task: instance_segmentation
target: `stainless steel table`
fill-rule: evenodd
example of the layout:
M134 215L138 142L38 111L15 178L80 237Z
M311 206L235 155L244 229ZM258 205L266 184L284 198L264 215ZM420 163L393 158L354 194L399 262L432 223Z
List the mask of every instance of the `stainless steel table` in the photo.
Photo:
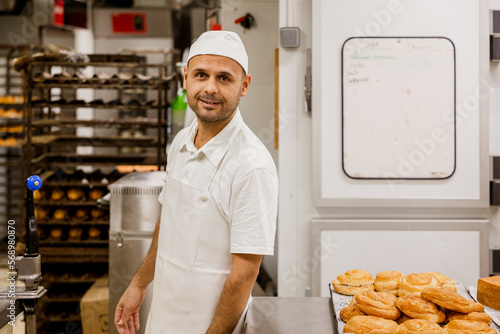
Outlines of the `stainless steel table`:
M329 297L254 297L246 317L243 334L304 334L319 333L324 334L337 332L332 303Z

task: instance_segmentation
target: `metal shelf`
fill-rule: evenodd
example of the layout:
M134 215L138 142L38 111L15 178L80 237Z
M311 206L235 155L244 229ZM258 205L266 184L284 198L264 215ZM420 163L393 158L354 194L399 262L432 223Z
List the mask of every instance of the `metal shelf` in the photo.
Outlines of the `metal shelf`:
M67 83L41 83L33 82L33 88L62 88L81 89L85 88L100 89L129 89L133 88L150 89L158 89L158 85L166 85L173 80L171 79L169 80L165 79L160 82L156 83L139 84L129 83L121 83L111 84L113 83L105 84Z
M96 201L92 201L82 200L72 201L63 199L63 200L56 201L50 200L39 200L34 203L38 206L60 206L64 207L79 206L90 206L94 207L97 205Z
M123 127L127 126L140 127L158 127L159 124L162 128L168 126L168 122L164 121L159 122L155 120L143 118L138 119L134 118L130 119L116 119L114 118L104 119L84 120L61 118L63 119L44 119L33 121L31 125L34 127L53 126L72 126L79 127L77 126L94 127L102 127L106 128L113 127Z
M73 167L83 165L98 165L105 166L128 165L156 165L158 162L156 154L117 154L113 155L109 154L105 155L89 154L90 155L66 154L66 155L55 153L47 153L31 160L31 164L37 164L48 163L53 164L52 167L58 167L56 168L67 166Z
M38 241L40 245L49 246L47 245L54 246L61 246L76 245L74 244L81 245L107 245L109 244L109 240L79 240L75 239L59 240L55 240L48 238L47 239Z
M108 226L109 224L109 219L91 220L85 220L74 219L70 220L57 221L53 220L37 220L37 224L41 226L59 226L63 225L74 226Z
M115 104L105 103L101 104L83 103L68 103L64 104L43 102L43 103L38 102L34 102L32 107L41 108L66 108L70 109L79 108L109 109L128 110L136 110L165 108L168 105L142 104Z
M115 146L150 147L157 144L157 138L152 136L130 137L111 136L109 137L82 137L67 135L59 135L55 134L53 135L33 135L31 143L33 145L51 145L56 143L61 144L84 146Z

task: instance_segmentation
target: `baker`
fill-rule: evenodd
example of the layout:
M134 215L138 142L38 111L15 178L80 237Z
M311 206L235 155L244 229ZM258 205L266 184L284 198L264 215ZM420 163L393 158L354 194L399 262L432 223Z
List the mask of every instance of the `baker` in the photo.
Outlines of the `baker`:
M251 79L248 69L248 58L243 43L236 33L224 31L211 31L202 34L190 49L187 65L184 69L184 87L187 92L188 104L197 116L192 124L177 134L169 149L165 184L159 197L162 208L149 251L139 269L117 305L114 321L119 333L134 333L139 327L139 309L144 299L146 287L154 280L152 303L146 326L146 334L204 334L241 333L245 314L251 299L251 293L263 256L273 254L277 210L278 182L275 164L267 149L243 121L238 106L241 97L246 96Z

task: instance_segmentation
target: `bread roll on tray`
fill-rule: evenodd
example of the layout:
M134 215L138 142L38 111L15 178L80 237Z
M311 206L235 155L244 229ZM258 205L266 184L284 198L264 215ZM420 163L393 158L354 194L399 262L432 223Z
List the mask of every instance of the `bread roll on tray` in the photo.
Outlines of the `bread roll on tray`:
M427 288L420 294L423 298L437 305L452 311L463 313L480 312L484 311L484 306L478 303L468 300L456 292L454 292L445 288Z
M451 320L448 324L444 326L447 334L498 334L495 330L483 322L474 321L470 320Z
M343 333L366 334L395 334L397 331L398 325L395 321L373 316L353 316L347 323L344 328Z
M338 293L348 295L354 295L360 292L369 291L374 291L373 277L370 273L364 270L354 269L355 270L350 270L338 276L337 279L332 281L332 284L334 288Z
M374 284L375 291L383 292L387 292L397 296L401 277L404 276L398 271L382 271L377 274L375 279Z
M380 317L391 320L395 320L399 318L401 314L399 310L395 305L396 297L389 293L383 292L367 291L365 292L359 293L354 296L355 301L358 309L367 315L371 315Z
M408 294L403 297L399 297L395 303L396 307L402 312L411 318L418 319L422 319L434 322L435 323L439 323L443 322L446 318L446 314L435 304L423 298L417 294Z
M399 325L396 334L415 334L419 333L426 334L444 334L446 333L439 325L434 322L422 319L410 319Z

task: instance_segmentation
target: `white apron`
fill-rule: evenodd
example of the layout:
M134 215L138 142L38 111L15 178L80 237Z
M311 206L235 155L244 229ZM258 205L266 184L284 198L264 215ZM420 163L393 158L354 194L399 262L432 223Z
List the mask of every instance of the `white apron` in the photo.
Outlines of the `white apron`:
M152 302L145 333L150 334L204 334L212 321L224 283L232 265L230 250L230 235L228 223L209 194L210 183L203 189L197 189L171 177L167 172L166 197L162 209ZM233 333L241 333L246 309L236 328Z

